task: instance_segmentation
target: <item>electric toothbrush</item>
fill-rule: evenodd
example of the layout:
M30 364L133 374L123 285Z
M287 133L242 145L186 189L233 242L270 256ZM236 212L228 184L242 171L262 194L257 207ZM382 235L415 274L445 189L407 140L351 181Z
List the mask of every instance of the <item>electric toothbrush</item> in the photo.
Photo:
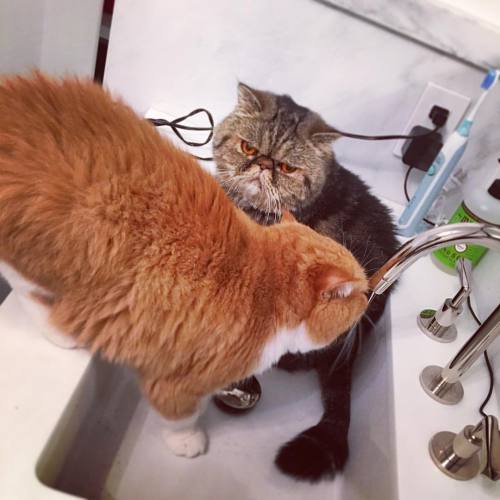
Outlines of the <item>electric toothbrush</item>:
M423 219L440 193L462 156L466 148L470 131L475 115L486 96L499 80L500 70L490 70L485 77L481 85L482 93L471 110L453 133L448 138L422 180L417 190L409 202L399 219L397 228L400 235L410 237L423 230Z

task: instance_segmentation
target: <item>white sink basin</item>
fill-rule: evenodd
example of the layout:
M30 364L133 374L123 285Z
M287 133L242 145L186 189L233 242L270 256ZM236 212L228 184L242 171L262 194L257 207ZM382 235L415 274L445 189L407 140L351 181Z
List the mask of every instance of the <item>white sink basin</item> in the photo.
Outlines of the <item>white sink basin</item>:
M393 425L391 421L392 405L386 337L374 335L366 344L356 376L353 400L351 436L351 460L344 474L332 482L323 482L315 486L299 483L281 474L274 466L273 459L280 445L300 431L316 423L321 414L319 386L312 373L292 374L273 369L261 377L263 396L257 407L247 415L227 416L211 404L203 420L210 435L210 449L207 455L191 460L172 456L161 439L162 419L139 394L133 375L123 368L111 366L95 358L90 364L39 462L38 477L48 486L85 498L114 498L122 500L191 499L303 499L313 494L315 499L347 498L352 499L376 498L393 499L395 482L394 451L390 445Z

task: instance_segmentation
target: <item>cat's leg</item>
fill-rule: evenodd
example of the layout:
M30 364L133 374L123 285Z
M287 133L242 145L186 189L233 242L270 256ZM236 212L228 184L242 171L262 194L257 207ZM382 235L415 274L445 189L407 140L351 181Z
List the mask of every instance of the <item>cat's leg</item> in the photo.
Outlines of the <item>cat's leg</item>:
M176 455L191 458L195 457L206 452L208 440L205 433L198 424L199 417L206 407L206 398L201 398L179 391L172 382L163 379L143 378L142 383L143 392L149 400L153 407L164 417L166 426L163 437L168 448Z
M0 272L9 284L24 309L28 314L35 325L48 340L59 347L69 349L77 347L76 339L62 332L49 322L51 301L52 297L50 293L42 288L26 279L12 267L4 262L0 260Z
M350 421L351 382L352 370L355 355L353 352L348 358L337 366L333 364L335 359L335 354L318 363L316 367L320 380L324 409L324 414L318 424L302 432L283 446L278 452L275 463L283 472L296 478L313 482L325 478L331 478L339 471L343 469L348 457L348 432Z
M324 413L319 423L301 433L281 448L276 458L276 464L284 472L297 478L311 481L315 481L325 477L333 477L337 471L342 470L348 458L349 451L348 442L348 433L350 421L352 370L356 355L357 345L348 345L352 338L344 337L342 341L330 346L325 352L306 354L300 362L303 365L314 366L318 373L321 389L324 408ZM384 310L388 298L383 296L376 298L365 315L362 322L364 335L378 321Z

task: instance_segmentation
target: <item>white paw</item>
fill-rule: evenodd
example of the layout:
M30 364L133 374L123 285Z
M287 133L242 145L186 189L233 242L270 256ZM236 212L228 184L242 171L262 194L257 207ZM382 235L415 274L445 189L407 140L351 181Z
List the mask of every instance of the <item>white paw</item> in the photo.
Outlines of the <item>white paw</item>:
M165 431L163 436L168 448L176 455L192 458L205 453L207 448L207 437L204 431L198 428L188 429L180 431Z
M43 333L46 339L55 345L61 348L68 349L73 349L78 347L76 340L72 337L54 330L43 329Z

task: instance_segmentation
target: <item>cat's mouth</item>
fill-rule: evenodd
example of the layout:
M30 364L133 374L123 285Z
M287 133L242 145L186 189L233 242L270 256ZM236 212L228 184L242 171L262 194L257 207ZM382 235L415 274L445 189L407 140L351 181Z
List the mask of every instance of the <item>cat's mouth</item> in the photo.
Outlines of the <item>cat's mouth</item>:
M279 216L281 213L281 205L282 205L278 191L272 184L268 176L265 172L261 172L248 177L245 181L241 183L241 193L246 203L252 208L271 216Z
M258 173L251 176L249 180L250 182L255 183L262 187L267 183L271 182L270 181L266 172L267 171L262 171Z
M257 175L255 178L248 179L244 181L241 185L242 185L242 189L246 198L250 200L255 201L262 195L263 185L261 181Z
M260 172L249 177L242 182L242 186L245 192L246 196L255 201L259 198L264 197L266 193L265 192L267 188L266 185L266 180L264 172Z

